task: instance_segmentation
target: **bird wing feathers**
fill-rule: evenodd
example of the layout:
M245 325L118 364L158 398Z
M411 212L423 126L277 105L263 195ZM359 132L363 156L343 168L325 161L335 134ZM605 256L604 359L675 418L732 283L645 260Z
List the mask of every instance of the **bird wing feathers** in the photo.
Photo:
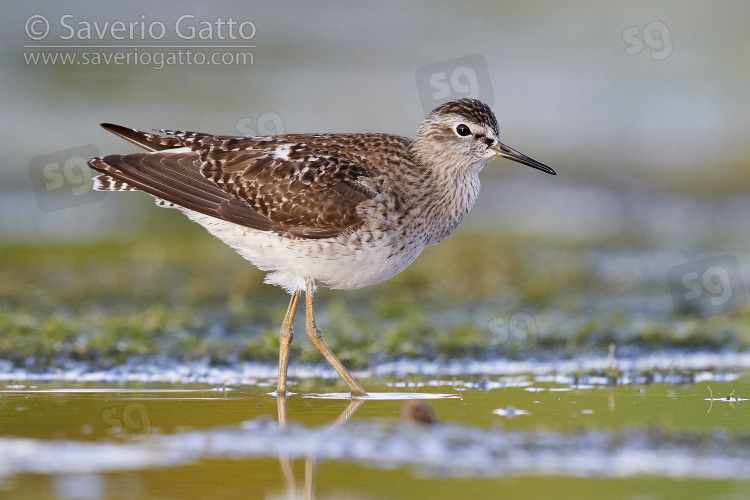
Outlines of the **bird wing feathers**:
M163 131L167 136L147 133L112 125L102 125L108 130L152 152L126 155L113 155L92 159L88 165L105 175L97 177L97 188L107 190L142 190L166 202L250 228L309 238L324 238L334 236L357 227L363 222L356 209L359 204L376 196L377 192L359 181L364 177L372 177L367 168L355 160L344 158L326 135L258 137L231 137L179 131Z

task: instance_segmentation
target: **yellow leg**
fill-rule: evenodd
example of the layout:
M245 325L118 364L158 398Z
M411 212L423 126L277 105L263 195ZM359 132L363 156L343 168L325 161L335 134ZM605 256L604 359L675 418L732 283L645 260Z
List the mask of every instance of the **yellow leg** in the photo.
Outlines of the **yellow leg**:
M314 308L314 284L312 280L308 278L306 289L306 333L314 345L331 365L350 388L352 396L368 396L364 390L351 375L327 345L322 337L322 333L315 323Z
M286 396L287 392L286 387L290 345L293 338L293 322L297 307L300 291L297 291L292 295L290 303L280 330L279 368L278 375L277 396Z

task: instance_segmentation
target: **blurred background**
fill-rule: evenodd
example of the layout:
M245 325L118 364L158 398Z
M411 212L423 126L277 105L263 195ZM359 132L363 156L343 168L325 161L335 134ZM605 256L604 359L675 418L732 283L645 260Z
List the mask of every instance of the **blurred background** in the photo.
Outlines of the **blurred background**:
M525 498L547 498L552 487L563 498L734 498L747 498L747 457L747 398L750 361L750 309L748 305L750 212L750 2L744 1L388 1L372 2L124 1L0 2L0 131L5 139L0 174L0 377L2 388L0 455L14 457L0 474L0 489L17 498L81 498L166 496L188 498L284 489L278 458L289 453L283 442L257 460L237 451L255 438L247 418L274 420L282 410L268 393L275 385L279 327L289 300L283 290L263 284L263 274L175 210L159 209L145 193L94 193L87 161L92 156L138 152L138 148L98 127L104 121L144 130L177 129L232 135L334 132L384 132L413 137L425 114L445 100L472 95L490 104L498 118L504 143L556 169L554 177L510 161L494 160L482 171L479 201L454 235L424 253L405 271L383 284L356 291L318 291L317 321L331 347L369 392L440 391L462 398L433 403L440 421L484 428L530 431L496 450L462 453L449 426L446 449L410 427L406 434L427 440L427 458L443 457L433 483L389 460L382 474L350 466L325 457L326 444L340 450L386 449L378 433L368 446L342 444L323 433L320 458L328 460L315 484L339 498L389 498L486 497L488 490ZM290 364L290 388L298 394L337 393L346 389L304 335L300 310ZM317 427L345 411L343 401L290 398L290 418ZM533 467L507 482L468 481L446 479L485 464L485 457L506 457L514 467L492 466L499 475ZM167 463L145 454L140 464L108 442L148 438L137 450L169 450ZM397 420L400 402L371 401L357 417ZM102 451L77 454L75 442L105 441ZM614 431L612 441L581 434L582 428ZM249 440L237 440L226 426L241 426ZM629 461L615 453L622 446L633 446ZM533 434L542 428L572 436ZM207 443L205 454L195 454L198 440ZM196 439L195 428L217 431ZM340 488L355 484L360 497ZM659 432L633 435L642 426ZM481 433L477 441L498 443ZM664 449L680 459L665 460Z
M119 5L76 1L54 4L34 1L2 6L2 127L6 142L0 181L0 238L5 241L89 240L123 235L160 216L148 197L89 193L90 176L79 159L89 155L134 152L136 148L98 128L105 121L143 129L170 128L233 134L332 132L388 132L412 137L427 111L447 98L475 95L493 105L505 143L558 169L557 179L506 161L495 161L484 171L480 201L462 230L506 229L566 239L596 241L624 234L631 241L648 246L743 246L747 229L747 201L750 115L750 34L745 27L750 8L745 2L725 2L720 10L702 2L496 2L382 2L375 5L293 2L274 4L241 2L160 4L137 2Z
M178 212L156 208L148 195L92 192L89 156L135 152L138 148L102 130L98 123L111 122L145 130L167 128L235 135L331 132L386 132L412 137L427 112L446 100L467 96L483 99L496 110L504 143L558 170L556 178L505 160L494 160L482 173L482 191L476 206L454 236L424 254L402 275L369 290L321 296L328 306L319 321L338 343L352 348L341 357L356 365L371 365L382 354L434 358L506 356L510 343L528 355L546 344L570 355L585 339L605 353L612 342L742 350L750 345L750 316L739 314L747 303L750 166L750 64L747 2L723 2L721 10L701 2L424 2L347 5L336 2L107 3L74 1L63 3L31 2L1 8L3 125L6 142L0 178L0 319L17 340L0 343L0 352L14 363L45 367L44 349L53 357L77 353L95 362L104 351L117 361L138 353L162 352L174 338L188 339L169 352L222 359L275 360L277 327L287 302L282 291L262 284L263 275ZM210 355L215 338L229 342ZM515 340L509 337L514 324L524 326ZM44 344L44 330L57 340ZM691 322L696 315L714 323Z

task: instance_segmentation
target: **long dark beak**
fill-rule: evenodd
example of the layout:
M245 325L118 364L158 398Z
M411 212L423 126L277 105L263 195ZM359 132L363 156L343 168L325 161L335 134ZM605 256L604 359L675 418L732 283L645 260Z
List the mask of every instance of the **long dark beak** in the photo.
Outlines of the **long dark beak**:
M527 156L509 147L498 141L495 145L491 146L490 149L494 151L497 156L503 157L524 164L552 175L556 175L556 172L550 167Z

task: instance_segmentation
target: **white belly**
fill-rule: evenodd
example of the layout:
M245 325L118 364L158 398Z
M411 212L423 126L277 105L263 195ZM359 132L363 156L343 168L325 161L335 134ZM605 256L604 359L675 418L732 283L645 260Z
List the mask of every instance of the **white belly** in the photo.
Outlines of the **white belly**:
M385 281L406 268L426 247L421 238L408 237L403 233L400 238L391 234L364 234L359 231L324 239L302 239L286 238L273 233L251 229L185 209L181 209L190 219L202 225L212 234L226 243L261 270L273 272L266 277L265 282L280 286L289 292L305 289L307 277L312 278L317 285L337 289L357 289ZM405 238L409 244L400 249Z

